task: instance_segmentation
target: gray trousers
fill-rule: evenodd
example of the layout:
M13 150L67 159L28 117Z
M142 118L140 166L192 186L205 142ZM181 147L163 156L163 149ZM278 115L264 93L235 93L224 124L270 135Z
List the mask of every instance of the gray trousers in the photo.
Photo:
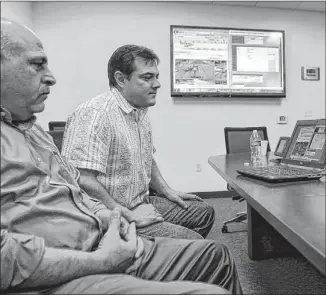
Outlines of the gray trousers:
M145 251L143 256L134 262L134 269L125 274L92 275L77 279L49 291L48 294L242 294L242 291L235 264L227 248L223 245L207 240L186 240L166 238L144 238Z
M164 237L170 237L184 239L201 239L207 236L215 220L214 208L209 204L205 202L195 201L184 201L190 206L186 209L184 209L176 203L172 202L164 197L156 196L147 196L144 201L146 203L151 203L163 217L165 221L137 229L138 234L143 236Z

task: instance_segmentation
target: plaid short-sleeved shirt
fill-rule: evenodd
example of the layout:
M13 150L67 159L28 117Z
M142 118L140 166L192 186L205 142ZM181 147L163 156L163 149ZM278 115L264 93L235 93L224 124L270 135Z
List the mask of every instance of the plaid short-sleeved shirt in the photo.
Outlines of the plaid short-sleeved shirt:
M79 106L67 121L63 144L62 154L75 166L79 168L94 170L98 172L97 180L103 185L114 200L120 204L130 209L143 202L144 197L148 192L151 175L152 158L153 154L152 131L151 125L147 113L147 109L136 109L129 104L116 88L97 96Z

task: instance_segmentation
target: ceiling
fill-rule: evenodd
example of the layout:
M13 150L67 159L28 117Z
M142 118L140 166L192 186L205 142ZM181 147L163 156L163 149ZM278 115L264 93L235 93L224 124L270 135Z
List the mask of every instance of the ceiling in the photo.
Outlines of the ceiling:
M216 0L210 1L200 0L202 1L194 0L162 0L157 2L187 2L196 4L200 3L205 4L214 4L227 5L249 7L265 8L284 9L300 11L305 11L326 12L325 5L326 7L326 1L267 1L263 0L255 1L226 1ZM120 0L120 2L156 2L155 0ZM99 0L101 1L112 2L116 2L116 0ZM33 0L36 2L42 2L45 0ZM5 0L8 1L18 1L16 0ZM87 0L80 0L85 2L89 0ZM50 1L58 1L56 0L47 0Z
M326 12L325 8L326 2L324 1L266 1L262 0L258 1L220 1L217 0L213 1L192 1L198 3L205 3L226 5L239 6L252 7L263 8L267 8L284 9L300 11L305 11Z

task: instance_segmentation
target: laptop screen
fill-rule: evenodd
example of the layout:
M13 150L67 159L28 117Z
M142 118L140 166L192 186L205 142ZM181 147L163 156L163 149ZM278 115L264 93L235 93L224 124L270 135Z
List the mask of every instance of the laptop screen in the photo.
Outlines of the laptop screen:
M282 162L290 164L319 168L325 168L325 135L326 127L325 120L299 120L296 125L292 135L287 149L283 158Z
M280 137L280 138L275 151L274 150L274 155L277 156L282 157L285 151L286 146L290 139L290 137Z

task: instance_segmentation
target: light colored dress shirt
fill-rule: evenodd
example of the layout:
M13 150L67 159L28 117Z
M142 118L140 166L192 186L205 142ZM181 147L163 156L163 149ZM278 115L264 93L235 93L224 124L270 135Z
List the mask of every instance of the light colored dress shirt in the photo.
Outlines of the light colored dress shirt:
M97 179L106 189L109 194L115 201L124 206L131 209L143 202L144 197L148 194L149 184L151 177L152 160L154 149L152 141L152 130L150 121L147 115L147 109L137 109L130 105L128 101L124 98L115 87L111 90L99 95L80 105L67 121L64 138L62 153L75 167L93 170L98 172Z
M45 246L86 251L90 251L94 249L102 237L102 224L97 215L100 210L107 210L104 204L95 199L88 196L78 185L79 172L61 156L50 135L37 125L34 118L23 124L13 125L9 112L1 107L1 291L16 286L30 276L38 266L43 256Z

